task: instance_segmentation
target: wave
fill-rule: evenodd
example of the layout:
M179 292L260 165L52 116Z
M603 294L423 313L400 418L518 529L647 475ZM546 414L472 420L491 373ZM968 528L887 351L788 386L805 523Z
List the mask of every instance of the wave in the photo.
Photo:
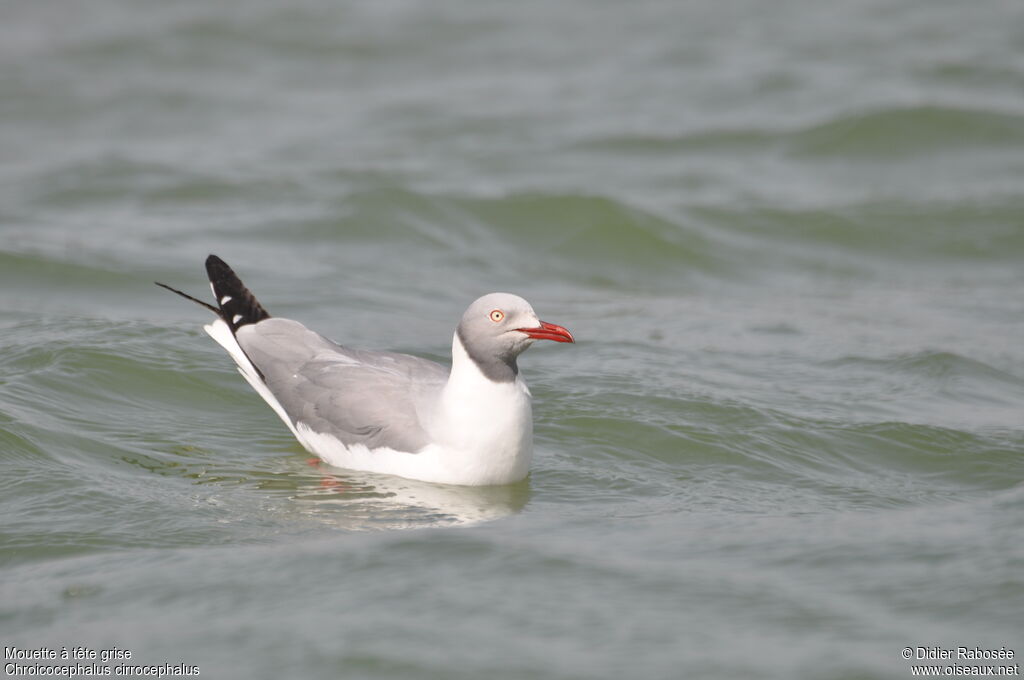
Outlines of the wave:
M977 109L928 105L907 107L892 107L837 116L829 120L786 134L788 150L795 155L819 157L827 156L854 157L900 158L908 155L955 151L971 148L1001 149L1024 144L1024 115Z
M282 237L361 244L376 247L386 244L389 250L418 249L454 257L468 266L542 276L547 272L555 272L599 286L625 284L654 275L712 271L724 265L715 255L716 246L698 229L605 195L525 193L488 197L420 193L409 189L394 187L355 192L338 205L339 216L303 221L280 233Z
M794 374L792 387L781 392L763 386L750 392L706 387L698 374L683 384L657 386L641 367L634 375L620 374L617 367L605 375L577 378L570 406L561 406L562 398L546 394L547 411L539 416L537 437L577 441L586 455L547 463L561 476L587 475L606 492L625 496L678 495L681 488L718 489L715 494L745 505L749 495L775 488L806 496L800 502L875 508L944 501L954 496L1012 489L1024 481L1023 439L1017 425L1024 400L1024 379L996 366L947 352L926 351L880 359L850 357L822 363L826 373Z
M837 255L848 258L866 256L886 263L896 259L903 263L934 263L941 260L990 261L994 263L1012 263L1024 255L1024 233L1018 226L1024 211L1024 199L1013 196L981 201L934 201L922 202L887 200L837 205L825 208L755 206L747 207L700 207L689 209L688 214L709 228L742 237L735 245L740 256L744 248L757 250L762 257L749 256L749 261L770 263L774 260L812 267L816 261L833 267L838 264Z
M286 200L300 190L291 180L279 178L270 178L233 169L215 171L204 169L193 164L160 162L153 160L143 160L124 154L107 154L100 157L87 159L63 160L59 166L42 168L24 180L29 204L41 209L66 209L90 206L121 205L127 195L135 202L151 208L172 205L178 210L206 204L251 205L263 201Z
M713 125L675 134L652 133L614 134L593 137L574 143L571 148L643 155L679 154L685 152L708 152L718 154L751 153L771 151L796 157L840 157L847 159L874 157L885 159L910 155L959 150L971 147L997 149L1024 144L1024 115L1001 111L941 105L891 106L868 110L838 112L824 119L794 126L717 128Z

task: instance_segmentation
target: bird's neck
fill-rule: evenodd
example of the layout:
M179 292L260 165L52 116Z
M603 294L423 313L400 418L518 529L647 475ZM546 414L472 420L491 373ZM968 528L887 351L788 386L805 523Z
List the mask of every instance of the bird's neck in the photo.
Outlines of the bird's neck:
M474 348L472 344L468 343L460 325L456 330L453 342L453 363L456 355L466 356L483 376L495 382L514 382L518 376L518 368L515 354L509 354L505 356L497 356ZM454 347L457 342L458 348Z
M490 379L467 353L457 333L453 338L452 369L441 398L441 414L446 436L453 445L468 449L497 451L507 449L506 455L527 455L532 445L532 416L529 391L518 375L512 381L497 381Z
M498 379L494 379L482 368L481 364L468 353L458 331L453 335L452 348L452 365L445 393L453 397L464 395L468 397L489 393L503 394L530 393L519 377L518 371L507 380L505 375Z

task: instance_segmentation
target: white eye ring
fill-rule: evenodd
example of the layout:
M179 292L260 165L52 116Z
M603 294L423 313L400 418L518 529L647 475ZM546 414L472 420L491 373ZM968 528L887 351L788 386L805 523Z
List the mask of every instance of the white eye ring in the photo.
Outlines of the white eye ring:
M495 309L490 312L489 317L492 322L498 323L504 320L505 316L504 312L499 309Z

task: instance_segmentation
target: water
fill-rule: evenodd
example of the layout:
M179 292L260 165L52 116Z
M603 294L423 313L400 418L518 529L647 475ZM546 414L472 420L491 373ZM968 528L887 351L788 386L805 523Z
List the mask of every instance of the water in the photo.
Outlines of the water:
M1024 5L1017 2L520 2L39 2L9 0L0 27L0 560L0 634L6 646L128 648L138 664L192 664L213 678L910 678L903 647L1024 649L1024 324ZM535 397L537 458L529 481L497 489L457 489L325 468L311 460L199 328L204 312L151 285L155 279L201 294L207 252L230 261L273 314L296 318L345 343L446 358L453 324L469 301L494 289L524 294L544 318L573 329L578 345L535 347L520 362Z

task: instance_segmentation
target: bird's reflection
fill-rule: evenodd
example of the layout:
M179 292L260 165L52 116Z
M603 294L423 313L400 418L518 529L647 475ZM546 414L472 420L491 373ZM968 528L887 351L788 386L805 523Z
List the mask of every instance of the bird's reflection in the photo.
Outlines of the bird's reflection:
M318 515L318 519L339 527L352 530L388 530L448 526L469 526L509 516L521 510L528 502L530 493L528 480L514 484L498 486L461 486L437 484L391 476L335 468L311 457L306 463L316 471L317 476L304 479L296 491L295 500L304 505L304 512Z

